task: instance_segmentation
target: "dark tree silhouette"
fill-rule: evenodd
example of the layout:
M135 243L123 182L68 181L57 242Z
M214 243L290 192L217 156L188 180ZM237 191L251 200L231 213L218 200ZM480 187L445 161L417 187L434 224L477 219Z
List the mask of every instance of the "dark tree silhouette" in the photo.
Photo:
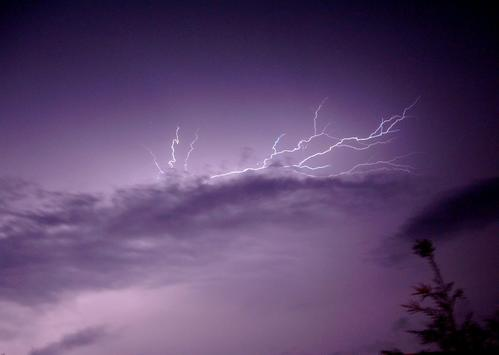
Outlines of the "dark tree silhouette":
M433 272L433 278L431 283L421 283L414 287L413 299L408 303L402 306L411 314L421 314L430 319L425 328L420 330L410 330L409 332L418 336L423 345L432 345L441 351L432 353L449 354L499 354L499 311L495 313L494 317L486 321L483 326L473 320L470 312L460 324L456 319L455 310L457 302L464 299L464 293L462 289L454 289L454 282L444 282L440 269L435 260L434 253L435 249L431 241L424 239L416 242L413 248L415 254L427 260ZM397 350L383 351L382 354L403 354Z
M414 287L413 296L417 296L418 300L412 300L407 304L403 305L410 314L422 313L432 320L428 323L426 329L409 331L418 336L423 344L436 344L442 351L461 351L464 345L464 341L460 336L456 322L455 313L455 308L456 302L464 297L463 289L457 289L453 291L453 282L447 283L443 280L441 272L435 261L434 254L434 248L431 241L425 240L417 241L413 248L414 253L421 257L427 259L432 269L434 275L433 279L433 283L422 283ZM422 302L428 299L433 302L433 306L424 306Z

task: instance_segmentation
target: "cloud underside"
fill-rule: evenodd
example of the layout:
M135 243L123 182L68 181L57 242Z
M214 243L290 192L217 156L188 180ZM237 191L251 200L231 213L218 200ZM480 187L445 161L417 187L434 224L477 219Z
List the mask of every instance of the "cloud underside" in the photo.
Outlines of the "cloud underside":
M93 327L89 328L85 328L73 333L68 334L64 336L58 341L49 344L41 348L35 349L30 352L29 355L62 355L74 349L91 345L95 343L105 336L105 330L101 327Z
M353 180L301 178L286 176L249 175L214 183L201 179L167 182L118 190L110 197L88 194L77 194L46 191L34 185L11 179L0 180L0 299L26 304L35 304L54 301L65 292L125 287L137 283L158 282L164 284L182 281L188 268L204 266L223 257L242 233L255 239L262 238L261 229L268 227L302 231L305 239L311 229L324 227L333 215L355 216L372 211L405 197L409 201L418 193L413 178L402 176L371 175ZM436 200L402 225L398 235L418 238L443 234L450 235L463 229L473 228L497 221L498 179L491 179L454 191Z
M479 228L483 228L495 223L499 223L499 178L493 178L482 180L455 190L445 193L412 217L405 223L400 232L401 235L413 238L433 238L437 239L448 238L463 232Z
M163 283L175 282L182 278L182 272L190 267L208 264L223 253L242 234L251 233L253 238L259 238L258 230L267 226L283 226L297 230L305 230L327 218L332 212L350 214L384 203L392 197L407 193L410 182L407 178L375 176L349 181L334 179L315 179L284 176L248 176L212 183L205 180L175 181L118 190L110 197L87 194L76 194L46 191L30 184L4 179L0 182L0 298L21 303L32 304L56 300L60 294L69 291L121 287L137 282L147 282L159 274Z

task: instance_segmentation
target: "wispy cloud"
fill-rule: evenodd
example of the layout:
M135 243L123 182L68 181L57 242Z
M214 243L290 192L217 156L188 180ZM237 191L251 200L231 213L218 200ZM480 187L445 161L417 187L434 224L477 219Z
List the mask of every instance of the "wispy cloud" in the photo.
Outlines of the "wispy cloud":
M93 327L82 329L76 332L65 335L59 340L49 344L41 348L32 350L28 355L62 355L73 349L91 345L97 342L106 335L104 328L100 327Z
M446 238L467 230L482 228L494 223L499 222L499 177L482 180L458 189L445 193L408 220L401 229L400 234L406 236L413 238Z
M317 221L322 220L333 211L348 213L366 211L394 197L406 194L411 183L409 178L387 178L380 175L352 181L336 179L316 179L266 175L262 176L248 176L217 183L208 183L202 179L185 182L175 181L156 185L138 186L119 190L110 198L89 194L58 193L43 191L35 195L11 182L1 185L2 196L12 196L15 191L33 202L43 195L43 202L14 206L5 197L0 219L0 298L30 304L54 300L64 291L123 287L136 282L148 282L158 274L162 274L162 282L174 282L182 278L182 270L208 263L234 242L239 234L280 223L288 228L305 231L316 228L324 228L324 222L318 226ZM158 273L157 270L176 270L170 273Z

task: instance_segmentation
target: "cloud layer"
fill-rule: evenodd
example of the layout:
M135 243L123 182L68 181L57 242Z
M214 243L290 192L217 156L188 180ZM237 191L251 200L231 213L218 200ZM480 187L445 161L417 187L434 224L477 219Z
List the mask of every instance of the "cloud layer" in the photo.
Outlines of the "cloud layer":
M430 189L425 182L406 176L370 175L353 180L301 178L287 175L249 175L217 181L200 179L182 180L172 178L153 185L135 186L118 190L110 196L53 192L22 181L4 179L0 185L0 301L21 317L15 324L4 323L9 352L23 354L34 348L30 355L106 353L135 354L147 350L149 354L180 353L209 355L230 354L316 354L356 348L355 353L370 354L375 349L404 344L405 332L393 328L402 312L398 305L406 300L410 285L425 278L419 264L408 272L374 263L368 257L388 236L397 234L408 267L414 259L406 257L410 252L410 239L396 233L419 218L416 207L431 199ZM486 191L490 197L490 183L480 183L476 186L459 190L450 196L476 196L476 191ZM438 211L450 194L444 194L445 199L436 198L424 212ZM445 265L455 262L452 254L439 260ZM32 325L26 329L15 325L26 323L27 318ZM482 266L466 265L466 270L476 270ZM118 336L108 337L107 329L112 329ZM389 255L394 249L387 247L382 252ZM483 199L464 198L469 203ZM106 329L91 327L103 323Z
M486 227L491 224L499 222L499 177L479 181L458 189L453 190L436 199L405 223L401 231L401 235L416 238L435 238L440 239L454 235L464 231Z
M95 327L93 328L86 328L73 333L68 334L62 337L59 341L49 344L45 347L33 350L28 355L60 355L65 354L74 349L87 346L93 344L103 337L104 337L105 333L104 328Z
M135 282L148 282L155 278L155 269L176 271L161 273L162 283L175 282L188 267L208 263L247 231L278 224L304 231L319 220L325 218L334 211L349 213L369 209L385 200L406 194L410 183L407 179L388 179L374 176L356 181L348 181L325 179L304 179L287 176L249 176L217 183L195 180L181 183L177 181L155 185L140 186L119 190L110 198L96 195L49 192L21 182L5 180L2 185L2 213L0 229L0 298L28 304L55 300L62 292L76 290L122 287Z

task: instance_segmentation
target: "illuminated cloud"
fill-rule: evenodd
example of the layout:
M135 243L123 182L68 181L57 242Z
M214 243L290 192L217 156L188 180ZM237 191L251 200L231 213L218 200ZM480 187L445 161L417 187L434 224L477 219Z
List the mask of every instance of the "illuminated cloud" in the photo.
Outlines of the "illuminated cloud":
M44 198L37 208L8 207L3 209L0 230L0 298L28 304L56 300L62 292L81 289L95 289L123 287L131 284L150 281L156 269L172 270L180 268L181 272L160 282L172 283L182 277L182 270L209 263L234 242L239 234L280 223L287 228L308 232L323 227L328 216L335 211L346 213L366 212L375 204L386 203L393 197L406 195L411 189L411 179L373 175L354 181L331 179L300 178L295 176L249 175L238 179L217 183L194 179L189 182L164 183L118 190L110 199L98 195L64 193L43 191ZM11 190L24 185L10 181L2 186L2 195L23 194L22 189ZM26 191L27 198L37 199Z
M93 328L86 328L76 332L68 334L64 336L58 341L49 344L41 348L33 350L28 355L61 355L66 354L70 351L76 348L84 347L93 344L97 342L106 335L106 334L103 328L95 327Z

